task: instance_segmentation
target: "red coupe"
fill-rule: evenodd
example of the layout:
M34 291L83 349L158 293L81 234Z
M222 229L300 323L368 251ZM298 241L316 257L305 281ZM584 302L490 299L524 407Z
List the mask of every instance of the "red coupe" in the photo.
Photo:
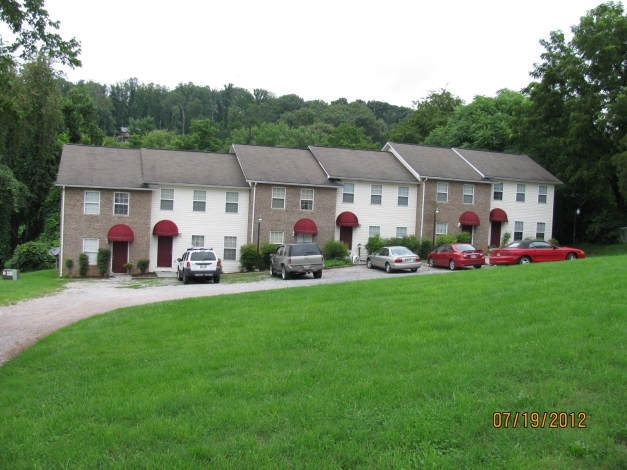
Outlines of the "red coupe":
M545 241L539 240L520 240L509 244L505 247L492 250L489 260L489 264L494 265L526 264L534 262L543 262L581 259L585 258L585 253L581 250L574 248L556 246Z
M446 266L453 270L462 267L473 266L477 269L481 268L485 263L485 257L483 251L475 248L473 245L465 243L454 243L452 244L446 244L442 245L428 255L428 264L430 267L439 266Z

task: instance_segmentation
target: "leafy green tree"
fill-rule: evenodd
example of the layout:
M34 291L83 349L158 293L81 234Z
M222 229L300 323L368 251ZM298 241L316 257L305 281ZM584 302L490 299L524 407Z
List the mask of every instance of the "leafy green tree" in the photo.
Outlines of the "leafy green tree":
M175 148L187 150L195 150L215 152L219 151L223 149L223 142L218 138L220 131L210 119L197 119L192 121L189 135L181 136L175 140L174 145Z
M372 110L376 118L384 121L390 127L407 118L414 112L410 107L403 107L389 104L389 103L378 101L367 101L367 107Z
M363 128L358 128L352 125L346 123L342 123L336 128L333 131L329 137L327 142L329 146L334 147L368 149L378 149L381 147L377 144L373 143L371 138L365 135L365 132Z
M62 112L70 143L80 143L90 145L101 145L104 134L98 126L98 110L92 98L81 88L75 87L69 91L63 101Z

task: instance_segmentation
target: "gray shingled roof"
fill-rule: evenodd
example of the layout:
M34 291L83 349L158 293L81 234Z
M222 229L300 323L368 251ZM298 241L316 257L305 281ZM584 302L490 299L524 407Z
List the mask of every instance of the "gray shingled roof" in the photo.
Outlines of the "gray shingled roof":
M453 149L409 144L388 142L388 145L394 150L422 177L451 180L468 181L483 181L482 176L469 165L452 150Z
M62 152L56 183L63 186L99 187L104 188L143 188L140 153L140 149L131 149L108 147L97 147L78 145L65 145Z
M232 187L249 187L245 180L238 162L235 156L230 154L169 150L150 149L142 148L141 150L143 169L143 175L145 183L156 183L194 185Z
M561 184L561 181L533 160L528 155L502 153L486 151L474 150L455 148L468 162L476 168L488 178L540 182L546 182L556 184Z
M329 186L337 187L339 185L329 180L317 161L309 150L255 146L237 144L233 144L230 151L236 155L247 181L252 182L258 182L279 183L296 185Z
M412 175L392 153L383 151L363 150L340 148L333 148L310 146L309 148L315 157L320 163L330 178L399 182L418 183L417 179Z

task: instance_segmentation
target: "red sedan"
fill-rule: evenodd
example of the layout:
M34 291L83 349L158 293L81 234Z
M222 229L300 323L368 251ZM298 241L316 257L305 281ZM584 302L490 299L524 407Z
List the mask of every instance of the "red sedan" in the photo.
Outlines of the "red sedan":
M446 244L442 245L428 255L428 264L430 267L439 266L447 266L452 270L462 267L473 266L477 269L481 268L485 263L485 257L483 251L475 248L473 245L464 243L454 243L452 244Z
M575 248L563 247L559 247L545 241L539 240L522 240L511 243L505 247L492 250L489 262L492 265L528 264L534 262L542 262L568 260L581 259L585 258L585 253L581 250Z

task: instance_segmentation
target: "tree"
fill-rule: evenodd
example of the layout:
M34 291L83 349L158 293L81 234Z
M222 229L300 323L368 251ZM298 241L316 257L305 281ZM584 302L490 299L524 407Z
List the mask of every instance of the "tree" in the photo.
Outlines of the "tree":
M334 129L328 139L328 145L332 147L367 149L380 149L379 145L373 143L371 138L366 136L363 128L358 128L347 123L343 123Z
M62 109L65 125L68 131L68 135L70 143L80 143L90 145L101 145L104 134L100 129L98 125L98 111L94 103L93 99L80 88L76 87L68 92L63 102Z

